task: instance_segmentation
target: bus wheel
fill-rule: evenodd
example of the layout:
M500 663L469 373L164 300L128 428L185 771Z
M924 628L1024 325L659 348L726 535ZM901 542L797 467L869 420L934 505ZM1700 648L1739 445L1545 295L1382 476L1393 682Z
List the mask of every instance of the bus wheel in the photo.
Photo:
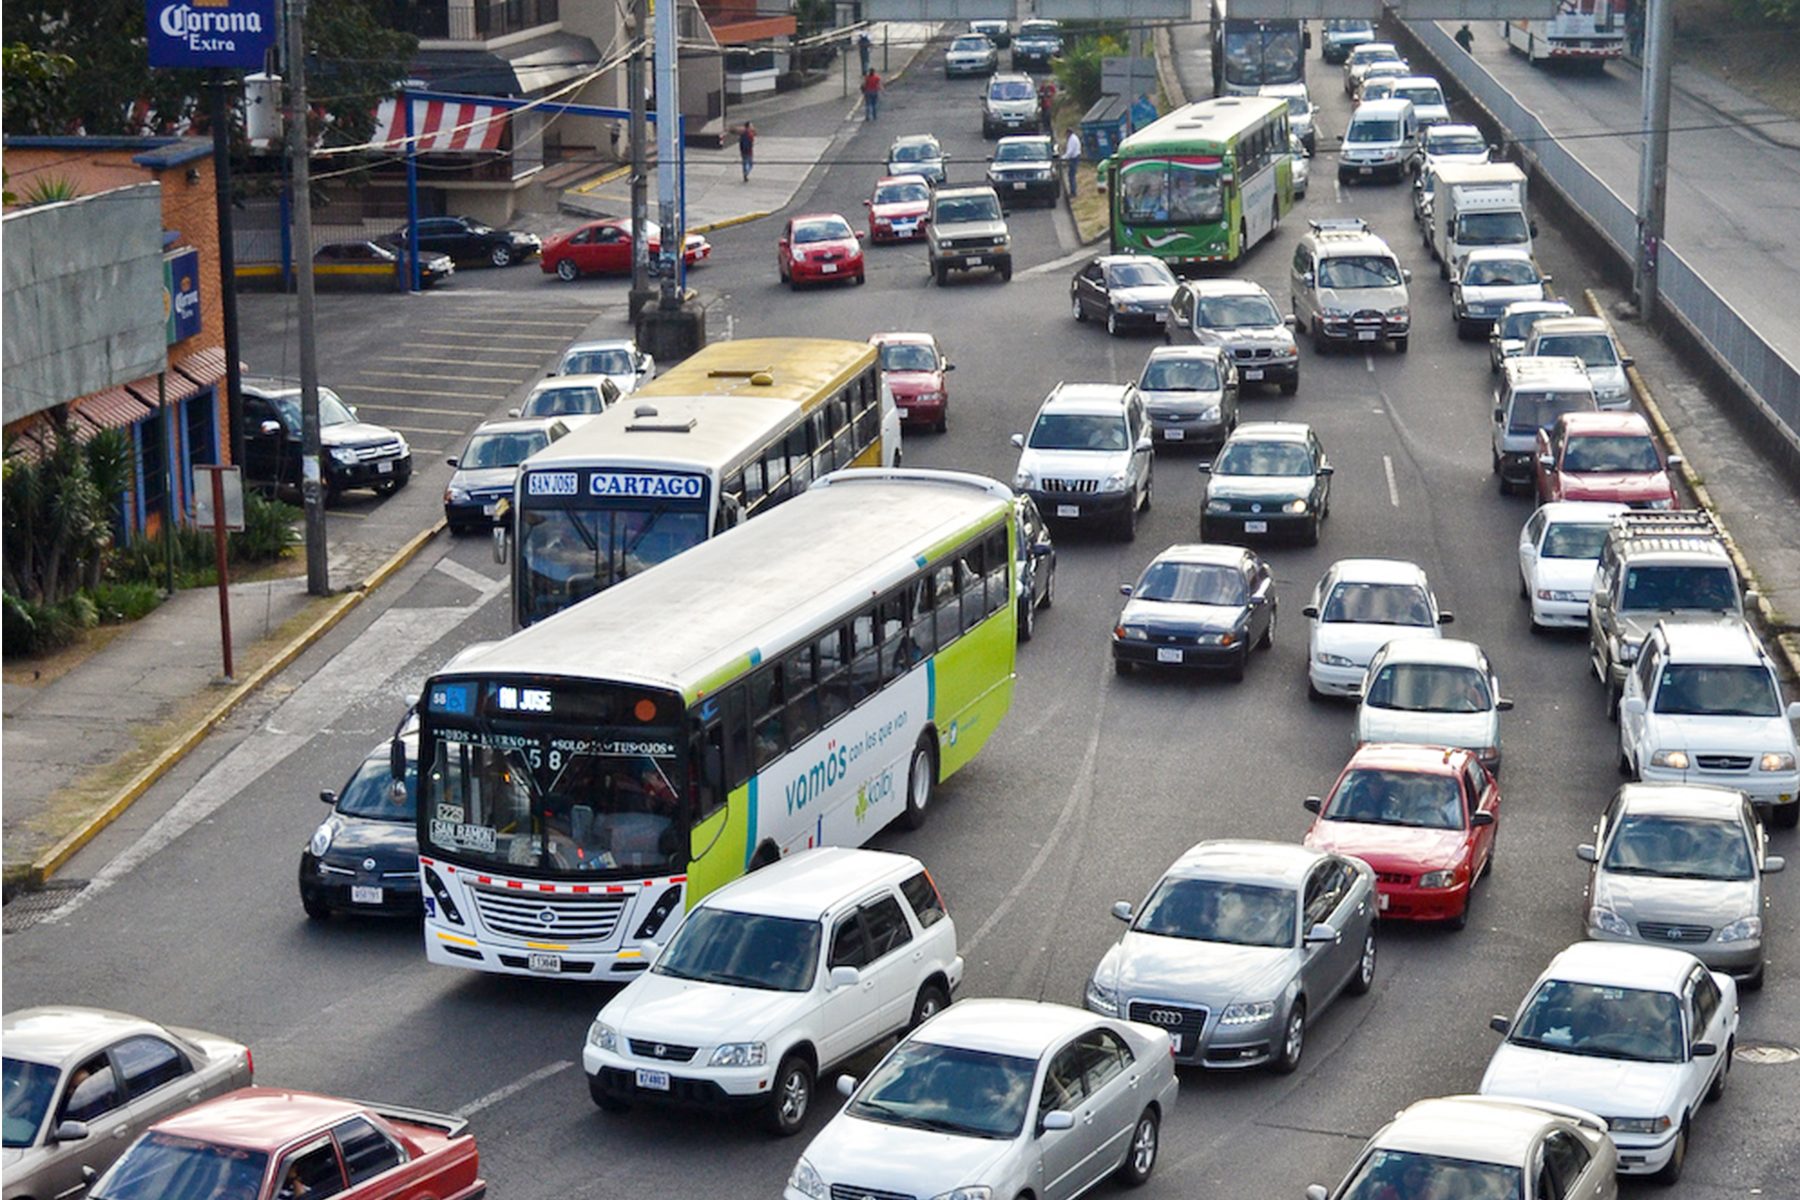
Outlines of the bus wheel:
M1279 230L1281 214L1280 211L1279 196L1272 203L1272 219L1271 232Z
M918 830L925 823L928 808L934 796L936 780L936 755L934 745L929 735L922 735L916 744L909 765L905 810L901 819L902 826L910 830Z

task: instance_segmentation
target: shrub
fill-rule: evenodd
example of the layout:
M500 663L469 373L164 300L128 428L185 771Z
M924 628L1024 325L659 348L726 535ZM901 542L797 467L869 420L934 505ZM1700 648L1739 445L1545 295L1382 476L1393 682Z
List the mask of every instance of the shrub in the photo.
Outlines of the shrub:
M300 509L254 491L247 491L245 497L245 530L231 535L229 541L229 557L234 562L264 562L278 560L291 547L299 543L300 535L297 525L303 515Z
M79 594L54 603L37 603L6 592L4 596L4 618L0 625L0 638L4 638L4 652L8 657L46 653L70 644L84 631L98 623L98 611L93 600L85 594Z
M110 624L137 621L151 612L162 603L162 592L155 584L141 581L103 582L90 593L102 622Z

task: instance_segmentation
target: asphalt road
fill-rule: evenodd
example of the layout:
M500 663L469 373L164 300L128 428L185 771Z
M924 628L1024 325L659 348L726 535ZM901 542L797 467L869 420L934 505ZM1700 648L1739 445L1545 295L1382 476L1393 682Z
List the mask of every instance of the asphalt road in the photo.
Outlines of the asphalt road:
M1285 268L1304 216L1364 215L1414 271L1412 353L1304 357L1299 395L1251 398L1243 416L1300 419L1316 424L1336 465L1333 514L1318 548L1270 547L1282 616L1272 652L1257 656L1246 682L1111 672L1106 640L1126 582L1164 545L1196 537L1201 484L1192 457L1158 455L1156 504L1130 545L1073 533L1059 538L1058 600L1021 654L1016 706L984 753L947 788L924 831L877 840L922 857L944 888L969 963L965 995L1018 995L1078 1003L1090 969L1118 930L1110 902L1138 898L1181 847L1212 837L1300 838L1308 819L1300 800L1327 787L1350 751L1351 710L1306 701L1303 603L1319 574L1337 557L1392 554L1422 563L1461 635L1484 644L1517 708L1508 716L1499 857L1466 932L1384 926L1374 993L1341 1001L1314 1024L1298 1074L1188 1074L1150 1194L1297 1197L1308 1182L1336 1181L1368 1134L1413 1099L1474 1089L1495 1042L1486 1017L1511 1008L1554 951L1579 937L1584 869L1572 853L1616 785L1613 736L1578 640L1530 637L1511 556L1528 504L1495 493L1484 432L1490 382L1483 348L1455 341L1445 289L1419 249L1403 187L1356 188L1339 200L1324 159L1314 196L1239 268L1286 304ZM316 791L337 785L386 732L424 675L467 641L506 632L505 596L483 542L443 540L422 557L73 865L98 880L66 914L6 939L7 1007L66 1000L102 1004L232 1034L253 1045L259 1080L470 1113L494 1195L523 1200L597 1196L776 1195L806 1138L776 1143L746 1123L651 1111L607 1117L589 1103L578 1068L583 1034L604 992L426 968L413 925L303 919L292 876L303 842L323 813ZM956 360L949 434L908 438L907 463L1010 475L1016 457L1007 440L1056 381L1129 378L1155 343L1072 323L1056 216L1033 210L1013 219L1020 272L1009 285L975 275L932 288L920 248L872 248L868 285L794 294L776 284L770 222L719 232L714 261L696 282L715 297L710 321L739 335L934 330ZM1792 1136L1797 1067L1738 1063L1726 1099L1702 1113L1680 1196L1793 1195L1800 1170ZM893 91L875 127L852 126L794 207L857 214L887 137L930 128L957 154L952 179L968 178L983 156L972 82L945 85L927 61ZM1794 946L1799 909L1792 874L1775 877L1768 987L1743 1003L1743 1038L1800 1042ZM1581 284L1580 258L1550 229L1541 249L1565 291ZM518 278L520 317L572 293ZM1332 71L1320 75L1327 135L1341 130L1345 113ZM782 133L836 125L842 105L794 114ZM618 300L624 285L595 284L592 295Z

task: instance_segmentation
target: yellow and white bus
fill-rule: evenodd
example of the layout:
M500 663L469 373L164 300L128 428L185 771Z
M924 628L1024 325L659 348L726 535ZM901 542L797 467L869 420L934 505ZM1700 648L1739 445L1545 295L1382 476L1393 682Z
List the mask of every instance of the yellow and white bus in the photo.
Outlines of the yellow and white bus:
M711 344L527 460L520 470L510 513L501 519L502 538L512 534L514 624L528 626L799 494L813 479L850 466L888 467L898 464L900 417L880 374L878 349L865 343L817 338L765 338Z
M1009 709L1015 677L1017 574L1013 493L1001 483L969 474L910 470L851 470L830 475L768 514L465 658L428 680L420 705L418 837L429 961L495 972L615 982L644 969L696 900L750 870L810 846L857 846L894 821L915 828L926 819L938 786L975 757Z

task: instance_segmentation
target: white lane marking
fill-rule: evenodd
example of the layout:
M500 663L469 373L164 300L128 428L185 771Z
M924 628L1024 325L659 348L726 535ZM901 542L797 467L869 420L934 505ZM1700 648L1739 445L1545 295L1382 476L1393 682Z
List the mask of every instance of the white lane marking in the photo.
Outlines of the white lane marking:
M1017 277L1029 277L1048 273L1059 270L1085 260L1094 256L1095 251L1091 247L1078 250L1062 257L1016 272Z
M476 603L477 607L507 587L509 580L505 577L497 579L485 575L447 556L436 564L436 569L476 591L481 597Z
M1372 352L1365 354L1365 367L1368 373L1374 374L1375 369Z
M1400 507L1395 472L1391 457L1383 454L1383 463L1391 506L1396 508Z
M560 1060L545 1066L454 1110L451 1115L460 1118L466 1118L495 1105L530 1087L574 1066L573 1061Z

